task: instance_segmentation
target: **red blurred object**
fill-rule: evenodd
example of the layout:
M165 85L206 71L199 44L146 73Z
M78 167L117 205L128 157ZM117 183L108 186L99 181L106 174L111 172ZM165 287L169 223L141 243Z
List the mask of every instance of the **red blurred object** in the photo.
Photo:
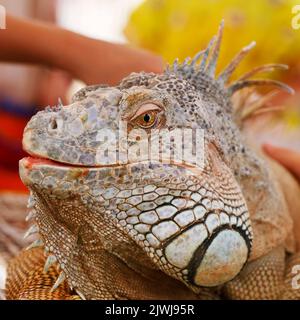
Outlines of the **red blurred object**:
M0 111L0 191L13 191L28 192L28 190L23 184L19 177L18 164L19 160L27 155L25 153L22 149L22 135L28 119L14 116L7 113L3 111Z

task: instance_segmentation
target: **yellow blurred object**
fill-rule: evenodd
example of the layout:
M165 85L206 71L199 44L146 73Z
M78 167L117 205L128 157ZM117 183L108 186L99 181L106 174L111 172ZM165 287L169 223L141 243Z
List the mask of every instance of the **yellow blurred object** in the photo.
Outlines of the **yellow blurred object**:
M293 109L287 111L283 113L283 118L288 127L291 129L299 128L300 126L300 115L299 111L295 110L295 108L291 108Z
M241 0L146 0L132 15L125 31L126 36L132 44L149 49L163 56L167 62L173 62L176 57L183 59L188 56L192 56L205 47L210 39L216 32L221 18L225 19L224 39L222 45L218 69L223 68L242 47L248 44L253 40L257 41L257 46L249 55L235 73L234 78L256 66L271 62L286 63L293 66L293 70L297 69L296 65L299 64L300 48L300 30L292 29L292 8L300 2L296 0L253 0L249 1Z

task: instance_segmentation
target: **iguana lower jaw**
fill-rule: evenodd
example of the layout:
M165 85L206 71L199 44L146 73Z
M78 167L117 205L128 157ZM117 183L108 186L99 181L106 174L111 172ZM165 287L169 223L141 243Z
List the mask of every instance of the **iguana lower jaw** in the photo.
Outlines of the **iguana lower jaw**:
M247 261L251 248L252 234L247 207L240 190L230 171L217 155L215 150L208 149L209 169L202 172L186 167L180 167L168 164L145 162L117 169L113 167L87 168L59 164L46 160L34 160L27 158L20 161L20 175L24 183L32 190L35 201L36 223L41 237L49 253L55 256L71 285L90 297L91 291L84 287L87 281L94 282L95 280L80 280L75 271L83 267L87 278L94 277L91 271L100 266L90 257L95 255L99 246L114 254L117 246L132 247L132 240L141 248L141 252L151 260L154 265L168 275L181 281L194 291L198 293L201 287L213 287L226 283L238 274Z

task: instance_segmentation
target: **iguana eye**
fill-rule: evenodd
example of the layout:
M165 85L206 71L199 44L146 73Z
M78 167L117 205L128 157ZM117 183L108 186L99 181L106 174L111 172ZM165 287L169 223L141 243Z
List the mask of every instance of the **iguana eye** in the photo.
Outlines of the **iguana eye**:
M161 112L161 108L154 104L150 103L144 105L139 109L131 120L132 123L144 129L148 129L152 127L158 123L159 113Z
M139 126L143 128L149 128L153 126L156 122L157 118L157 111L150 111L141 115L135 119L135 123Z

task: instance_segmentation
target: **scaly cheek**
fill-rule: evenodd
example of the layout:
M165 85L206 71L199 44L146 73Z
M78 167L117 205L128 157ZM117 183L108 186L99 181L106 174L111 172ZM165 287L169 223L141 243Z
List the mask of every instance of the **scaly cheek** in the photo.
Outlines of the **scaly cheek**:
M247 260L250 251L252 234L248 211L244 200L236 189L235 195L230 192L226 200L226 195L220 196L201 185L197 177L185 177L184 181L174 178L179 183L161 183L161 186L151 185L133 189L128 188L120 190L116 186L106 189L102 196L114 202L116 208L111 211L114 220L119 227L127 232L145 251L156 265L170 275L192 285L199 286L215 286L228 281L238 274Z

